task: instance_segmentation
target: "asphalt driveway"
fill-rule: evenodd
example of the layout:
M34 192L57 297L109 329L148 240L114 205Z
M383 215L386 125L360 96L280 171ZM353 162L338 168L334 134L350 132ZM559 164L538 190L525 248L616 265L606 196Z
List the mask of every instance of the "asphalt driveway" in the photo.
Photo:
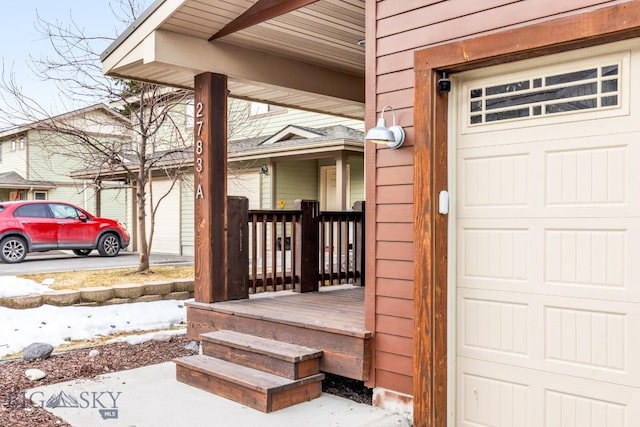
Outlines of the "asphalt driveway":
M0 276L7 275L13 275L29 273L41 273L56 272L74 270L86 270L105 269L126 268L138 266L139 257L139 253L127 252L121 252L117 257L100 257L95 250L89 257L80 257L75 255L70 251L51 251L40 253L30 253L22 263L14 264L5 264L0 262ZM163 254L151 254L151 265L188 265L193 264L193 257L182 256Z

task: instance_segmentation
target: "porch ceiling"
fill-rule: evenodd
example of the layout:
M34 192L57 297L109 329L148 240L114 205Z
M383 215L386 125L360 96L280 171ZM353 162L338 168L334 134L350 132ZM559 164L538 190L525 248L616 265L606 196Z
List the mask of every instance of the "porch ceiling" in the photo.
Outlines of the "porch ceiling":
M206 71L228 75L230 96L360 119L364 118L364 75L365 51L357 42L364 39L364 0L318 0L295 10L208 41L212 36L246 12L258 0L157 0L140 19L102 54L104 72L109 75L154 82L192 89L195 76ZM287 0L279 3L304 4L310 3Z

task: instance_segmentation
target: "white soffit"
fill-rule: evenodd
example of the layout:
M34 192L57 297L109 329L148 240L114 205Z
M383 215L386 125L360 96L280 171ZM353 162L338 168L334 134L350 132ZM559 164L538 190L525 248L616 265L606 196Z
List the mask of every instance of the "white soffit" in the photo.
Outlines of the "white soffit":
M229 76L230 96L360 119L364 117L364 49L355 43L364 38L364 0L321 0L289 13L209 42L210 37L254 4L255 0L163 0L151 6L152 11L103 53L103 68L106 74L182 87L192 88L194 76L203 72L215 72Z

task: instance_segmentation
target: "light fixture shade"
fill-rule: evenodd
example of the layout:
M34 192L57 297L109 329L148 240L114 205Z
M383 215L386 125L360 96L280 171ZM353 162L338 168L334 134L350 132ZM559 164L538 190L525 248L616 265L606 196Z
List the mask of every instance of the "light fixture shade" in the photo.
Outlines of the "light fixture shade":
M387 144L394 141L395 139L394 133L386 126L386 122L384 118L379 118L376 127L369 129L365 137L365 140L369 140L375 143L380 144Z
M365 135L365 139L377 144L386 144L387 147L395 149L401 147L405 138L405 134L404 129L395 123L395 114L390 106L385 106L382 110L379 118L376 127L369 129ZM390 109L393 116L393 124L391 127L387 127L384 117L384 110Z

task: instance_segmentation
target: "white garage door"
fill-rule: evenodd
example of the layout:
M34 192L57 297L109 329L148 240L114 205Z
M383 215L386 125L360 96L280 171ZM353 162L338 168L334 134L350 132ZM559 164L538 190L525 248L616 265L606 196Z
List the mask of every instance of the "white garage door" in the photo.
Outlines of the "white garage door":
M463 426L518 426L607 427L640 425L640 78L640 50L631 50L638 41L461 74L456 85L455 186L455 251L456 315L455 320L456 424Z
M155 227L151 252L153 253L176 254L180 254L181 244L181 234L180 221L181 215L180 190L181 186L178 181L171 189L172 180L156 180L152 182L153 194L153 204L156 205L160 200L160 204L155 217ZM148 234L150 231L150 214L149 207L147 207L146 225ZM164 199L159 199L168 193Z
M229 196L243 196L249 198L249 209L260 209L261 194L260 177L261 175L257 172L235 173L230 173L227 181L228 185L227 192Z

